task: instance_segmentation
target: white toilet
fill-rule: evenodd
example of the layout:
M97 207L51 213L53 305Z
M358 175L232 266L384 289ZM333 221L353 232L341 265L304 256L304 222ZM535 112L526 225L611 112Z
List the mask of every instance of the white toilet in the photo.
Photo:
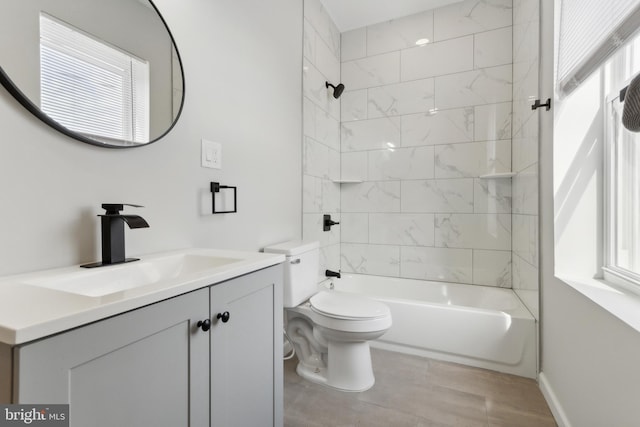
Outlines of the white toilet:
M299 360L296 371L303 378L344 391L363 391L372 387L375 381L372 368L369 345L368 341L380 337L390 328L392 321L389 308L383 303L355 294L331 290L321 290L318 286L319 242L290 241L265 248L264 252L284 254L286 258L284 285L284 302L287 334L292 342Z

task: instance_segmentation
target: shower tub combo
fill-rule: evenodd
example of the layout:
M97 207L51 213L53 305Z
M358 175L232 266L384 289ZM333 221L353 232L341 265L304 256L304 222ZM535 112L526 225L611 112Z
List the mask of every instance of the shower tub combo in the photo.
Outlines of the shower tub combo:
M379 339L370 343L373 347L454 362L532 378L536 378L536 331L535 320L512 290L492 287L354 274L343 274L341 279L327 280L323 285L340 291L363 294L387 304L391 311L393 323L390 329Z

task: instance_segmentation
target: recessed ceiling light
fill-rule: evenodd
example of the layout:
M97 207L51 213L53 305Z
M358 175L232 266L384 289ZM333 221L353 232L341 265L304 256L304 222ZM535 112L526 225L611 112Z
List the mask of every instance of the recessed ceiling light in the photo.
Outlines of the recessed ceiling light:
M418 46L422 46L427 44L428 42L429 44L429 39L423 38L418 40L414 43Z

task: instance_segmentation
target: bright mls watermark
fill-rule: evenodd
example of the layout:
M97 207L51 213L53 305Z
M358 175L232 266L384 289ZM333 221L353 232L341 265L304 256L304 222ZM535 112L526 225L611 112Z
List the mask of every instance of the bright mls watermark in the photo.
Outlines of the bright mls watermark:
M41 427L69 427L69 404L63 404L41 405L37 404L22 404L18 405L0 405L0 427L34 426Z

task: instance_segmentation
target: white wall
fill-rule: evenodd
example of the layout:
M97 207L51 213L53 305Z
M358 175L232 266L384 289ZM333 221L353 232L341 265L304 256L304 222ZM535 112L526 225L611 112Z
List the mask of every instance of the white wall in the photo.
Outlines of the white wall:
M560 255L554 245L554 145L563 144L562 140L553 138L553 121L550 115L541 115L540 200L541 212L540 233L541 249L540 267L541 279L541 385L560 426L589 427L637 425L640 418L640 370L637 365L640 358L640 336L631 328L555 277L554 272L554 254ZM543 22L541 37L541 95L548 98L553 92L553 2L543 1L541 11ZM595 197L580 198L580 194L576 194L586 212L599 212L601 202ZM577 133L586 134L591 122L585 118L575 120ZM581 230L597 233L596 229L586 227ZM562 106L556 106L560 112Z
M126 230L127 254L134 255L193 246L257 250L264 245L301 236L301 111L302 3L296 0L236 0L180 2L157 0L157 4L172 31L185 66L186 100L182 116L177 125L165 139L150 146L127 150L110 150L87 145L58 134L33 117L4 90L0 90L0 190L2 209L0 216L0 275L93 261L99 258L100 241L97 215L103 202L141 203L146 208L134 211L149 221L150 229ZM210 215L209 181L238 186L238 214ZM219 171L200 168L200 137L223 143L223 169Z
M602 229L603 219L604 119L604 101L602 97L603 73L596 71L591 77L566 98L556 104L555 113L553 167L554 184L555 230L554 234L556 246L555 268L556 274L590 278L601 276L600 267L603 257L603 246Z

